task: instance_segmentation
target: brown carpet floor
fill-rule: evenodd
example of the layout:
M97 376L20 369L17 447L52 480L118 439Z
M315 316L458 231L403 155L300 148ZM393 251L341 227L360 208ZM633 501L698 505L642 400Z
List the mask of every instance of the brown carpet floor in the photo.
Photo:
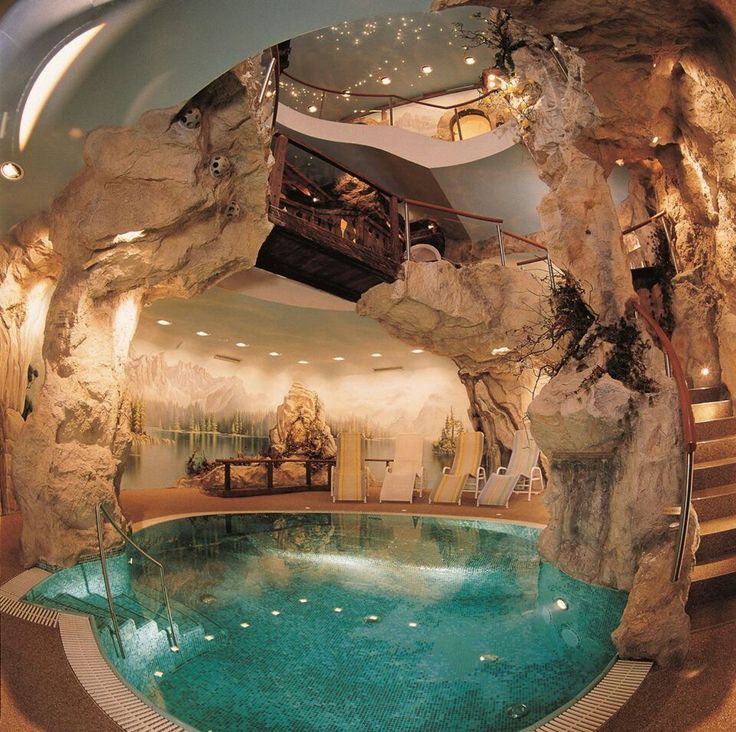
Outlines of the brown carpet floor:
M58 632L0 614L0 731L5 732L47 731L54 732L103 732L120 729L106 717L79 685L66 661ZM683 668L678 670L660 670L650 674L639 693L604 727L605 732L678 732L688 730L718 731L736 729L736 624L730 623L693 632L691 652ZM499 518L545 524L548 516L540 496L529 502L518 496L513 498L509 508L476 508L470 500L462 507L428 505L425 498L410 506L394 503L378 504L375 487L367 504L332 504L328 492L315 492L228 499L206 496L190 489L157 489L123 492L122 503L125 514L135 522L170 514L249 510L327 510L401 512ZM0 517L0 583L22 571L19 552L20 515ZM707 617L719 617L717 611Z

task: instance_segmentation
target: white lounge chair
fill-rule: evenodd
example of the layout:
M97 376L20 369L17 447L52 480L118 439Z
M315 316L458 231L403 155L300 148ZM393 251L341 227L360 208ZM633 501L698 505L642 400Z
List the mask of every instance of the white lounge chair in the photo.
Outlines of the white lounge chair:
M485 469L481 464L483 456L484 436L482 432L464 432L459 435L457 442L455 456L451 468L445 467L439 482L428 499L430 503L461 503L462 494L469 479L473 484L474 495L477 498L481 481L485 484L486 476Z
M422 463L424 439L421 435L405 434L396 436L394 455L394 460L387 466L378 502L389 501L405 501L412 502L414 491L419 490L420 498L423 492L423 467Z
M507 467L499 467L496 472L492 474L478 496L477 505L507 506L512 493L527 493L530 501L532 494L537 494L544 490L544 484L541 470L538 465L540 451L533 439L526 430L517 430L514 434L512 446L512 453ZM539 490L534 490L533 486L536 481L539 486Z
M367 477L364 460L364 438L360 433L344 433L338 434L336 462L331 483L331 493L333 501L367 501Z

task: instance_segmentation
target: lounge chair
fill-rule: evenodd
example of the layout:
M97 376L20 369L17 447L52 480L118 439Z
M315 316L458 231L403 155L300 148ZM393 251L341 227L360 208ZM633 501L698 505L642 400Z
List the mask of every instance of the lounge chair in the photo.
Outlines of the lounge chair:
M472 481L475 498L477 498L481 481L485 482L486 476L485 469L481 464L483 456L484 436L482 432L464 432L459 435L454 459L451 468L445 467L439 482L428 499L430 503L461 503L462 495L468 481Z
M512 453L507 467L499 467L496 472L491 475L478 497L477 505L507 506L512 492L527 494L530 501L532 493L536 494L542 491L544 487L541 470L538 466L540 451L533 439L525 430L516 430L514 435L512 446ZM533 485L537 481L539 485L539 490L533 490Z
M331 484L331 491L333 502L340 501L367 501L367 478L364 460L364 439L361 434L344 432L338 435L337 446L337 456Z
M421 498L423 490L423 468L422 464L423 450L423 439L421 435L406 434L397 436L394 453L394 460L387 466L378 502L389 501L405 501L412 502L414 491L418 489Z

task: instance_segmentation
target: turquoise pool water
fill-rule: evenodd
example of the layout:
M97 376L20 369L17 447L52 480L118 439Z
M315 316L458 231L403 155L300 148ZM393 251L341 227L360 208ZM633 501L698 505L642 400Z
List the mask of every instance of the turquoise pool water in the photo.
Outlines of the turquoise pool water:
M268 513L197 517L168 521L136 533L136 540L165 565L180 651L171 653L156 569L130 551L110 558L111 579L127 658L120 658L111 635L99 564L91 561L57 573L29 593L28 599L52 607L95 615L101 647L127 682L164 712L200 730L378 731L521 730L567 703L596 678L615 654L609 633L617 626L627 595L576 581L538 558L536 529L503 523L403 515Z

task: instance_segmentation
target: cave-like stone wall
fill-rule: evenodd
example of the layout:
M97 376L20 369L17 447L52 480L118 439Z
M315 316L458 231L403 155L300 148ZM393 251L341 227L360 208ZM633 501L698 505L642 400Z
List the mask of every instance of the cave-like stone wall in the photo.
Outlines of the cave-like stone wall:
M268 109L258 107L259 67L255 58L228 72L197 96L183 115L172 109L149 112L134 127L95 130L85 143L84 169L54 201L50 212L48 238L62 263L59 280L50 301L44 339L45 380L36 405L15 443L12 470L15 493L23 515L22 550L26 564L70 565L80 557L96 551L94 507L103 501L122 525L126 523L116 500L122 461L129 447L129 405L124 389L124 369L142 305L158 297L195 295L231 272L253 266L259 248L270 230L266 207L270 134ZM110 526L105 541L112 543L118 540Z

